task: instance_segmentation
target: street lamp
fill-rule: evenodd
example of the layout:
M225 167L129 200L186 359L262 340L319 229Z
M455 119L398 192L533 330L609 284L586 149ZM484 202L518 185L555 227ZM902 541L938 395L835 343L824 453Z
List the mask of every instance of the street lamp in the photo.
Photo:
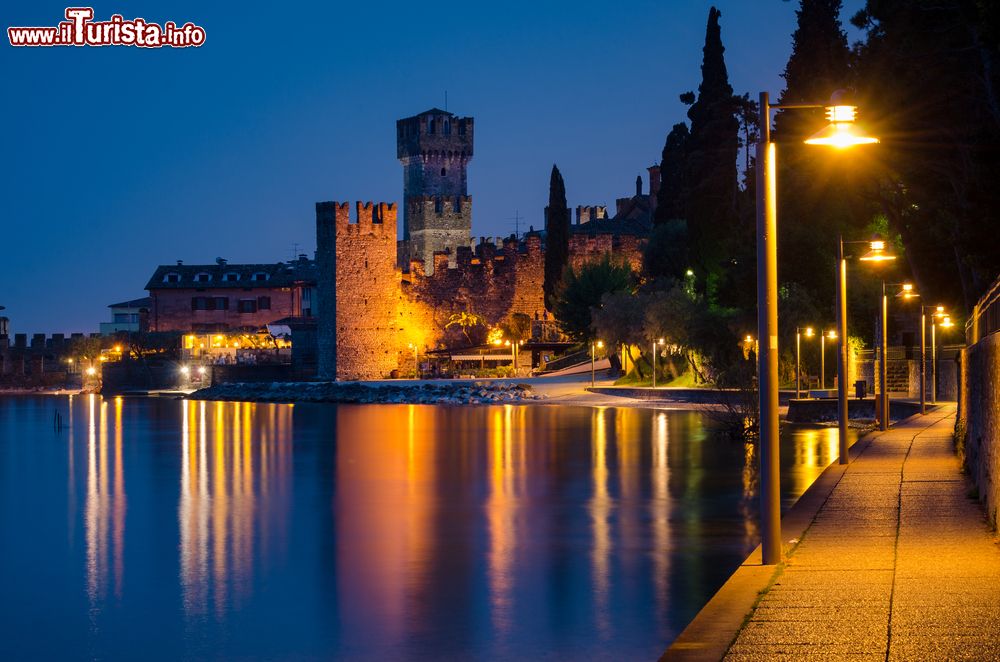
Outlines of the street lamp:
M658 351L658 347L662 347L665 342L664 338L660 338L653 343L652 366L652 388L656 388L656 358Z
M826 108L831 126L807 140L807 144L828 145L841 149L853 145L877 142L874 138L858 135L854 127L855 108L842 102L843 92L837 91L828 104L771 105L767 91L759 94L758 141L756 151L756 217L758 316L758 337L761 351L758 355L762 563L771 566L781 561L779 458L777 297L777 246L776 149L770 138L770 114L772 109L805 109Z
M825 390L825 342L826 338L834 340L838 337L836 330L831 329L824 334L821 334L821 373L820 388Z
M812 327L805 327L804 329L800 327L796 327L796 369L795 373L796 377L796 399L800 399L800 377L801 373L800 368L800 354L801 336L804 335L808 338L813 337L814 331Z
M838 314L838 360L837 364L838 384L838 419L839 463L845 465L849 463L848 440L848 414L847 377L849 369L848 363L849 359L847 343L848 339L847 306L847 257L844 251L844 245L863 244L868 245L869 251L857 259L861 261L870 262L877 266L881 263L895 260L896 256L887 251L885 241L877 236L868 241L844 241L842 235L838 240L837 308Z
M953 327L950 316L946 313L943 306L937 306L934 314L932 318L931 330L932 330L931 338L932 358L931 400L932 404L936 404L937 380L937 364L936 335L937 319L941 319L940 326L944 329Z
M591 357L592 361L591 370L591 388L595 387L595 374L596 352L596 348L603 348L604 345L602 341L599 340L591 343Z
M408 348L413 351L414 361L414 373L416 378L420 379L419 369L418 354L418 348L417 344L413 343L408 343Z
M927 389L926 378L926 366L927 362L926 353L926 324L927 311L932 311L932 323L938 316L944 316L944 306L939 306L921 305L920 309L921 317L921 329L920 338L921 342L920 359L920 414L926 414L926 393Z

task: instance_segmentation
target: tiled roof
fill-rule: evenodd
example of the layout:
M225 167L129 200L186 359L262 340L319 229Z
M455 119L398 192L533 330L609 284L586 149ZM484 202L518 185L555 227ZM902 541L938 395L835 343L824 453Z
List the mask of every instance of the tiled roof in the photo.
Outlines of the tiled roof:
M316 262L312 260L301 258L292 262L271 264L246 264L218 263L206 265L159 265L144 289L151 291L161 289L232 289L252 287L288 287L299 284L315 285L317 278ZM207 274L208 279L203 281L196 280L200 274ZM258 280L254 280L254 275L258 275Z

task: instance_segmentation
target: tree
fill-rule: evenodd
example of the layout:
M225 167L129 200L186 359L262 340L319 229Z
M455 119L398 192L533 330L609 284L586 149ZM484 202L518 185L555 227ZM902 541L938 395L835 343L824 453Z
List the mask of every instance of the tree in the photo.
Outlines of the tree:
M720 12L713 6L709 14L703 53L702 76L697 99L688 111L691 127L685 150L685 174L686 192L682 204L689 241L689 248L700 291L706 291L710 281L716 279L730 250L737 217L736 209L737 181L736 164L739 146L739 126L736 116L737 104L728 80L719 22Z
M553 165L550 178L549 203L545 210L546 240L543 287L546 305L551 311L553 304L553 300L564 270L568 261L570 225L570 213L567 205L564 181L556 165Z
M645 342L643 313L648 295L634 294L626 290L613 291L602 295L600 306L592 310L592 327L597 336L610 348L623 346L630 359L635 366L639 377L643 377L641 365L632 354L631 345L645 346Z
M654 225L643 255L643 267L647 276L654 279L659 278L670 280L680 280L684 275L688 266L686 222L680 219L672 219L664 223Z
M451 315L445 325L445 329L459 328L470 346L474 344L472 334L473 330L478 329L486 329L486 324L484 319L478 314L463 311Z
M501 329L505 337L512 342L517 343L527 339L531 336L531 317L525 313L515 312L501 325Z
M857 49L858 101L869 127L883 139L878 151L881 170L876 200L894 232L901 234L917 284L926 300L964 303L968 309L1000 271L1000 249L995 239L995 229L1000 218L1000 187L995 186L1000 168L1000 49L996 2L870 2L852 19L856 26L867 31L865 42Z
M592 309L600 306L602 297L608 293L619 291L634 292L633 273L626 263L612 262L611 257L606 255L601 261L587 264L575 271L570 265L565 269L562 281L555 298L554 314L561 329L573 339L581 342L593 339L592 316Z
M683 218L684 214L681 204L683 194L686 189L686 183L684 179L685 151L690 134L686 123L679 123L674 125L668 134L661 154L660 173L661 177L659 189L657 193L657 205L654 218L655 225L662 225L674 220Z
M776 113L772 139L778 143L777 178L781 185L778 199L780 275L784 283L799 283L817 303L832 305L834 294L834 268L837 237L860 238L859 231L873 210L872 204L865 204L862 192L874 178L863 166L865 150L849 150L844 153L804 145L803 140L827 124L823 109L796 109ZM850 56L846 36L840 23L841 0L801 0L797 15L797 26L792 36L792 51L782 75L786 84L778 102L786 104L808 104L825 103L834 91L849 87L852 76L849 66Z

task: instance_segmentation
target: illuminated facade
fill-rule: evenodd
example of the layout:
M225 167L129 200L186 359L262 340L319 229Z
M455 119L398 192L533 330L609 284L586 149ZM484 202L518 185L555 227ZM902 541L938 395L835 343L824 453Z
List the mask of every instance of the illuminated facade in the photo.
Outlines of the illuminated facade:
M221 258L211 265L163 265L158 267L145 287L150 292L149 330L153 332L179 331L207 333L243 329L256 329L284 318L310 317L314 314L316 275L315 262L303 255L293 262L270 264L230 264Z

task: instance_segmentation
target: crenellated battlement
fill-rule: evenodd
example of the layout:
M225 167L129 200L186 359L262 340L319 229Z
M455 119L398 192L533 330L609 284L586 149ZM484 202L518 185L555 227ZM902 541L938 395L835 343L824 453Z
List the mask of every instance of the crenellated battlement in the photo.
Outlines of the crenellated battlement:
M597 220L602 220L608 218L606 205L598 205L588 206L578 205L576 208L576 224L578 225Z

